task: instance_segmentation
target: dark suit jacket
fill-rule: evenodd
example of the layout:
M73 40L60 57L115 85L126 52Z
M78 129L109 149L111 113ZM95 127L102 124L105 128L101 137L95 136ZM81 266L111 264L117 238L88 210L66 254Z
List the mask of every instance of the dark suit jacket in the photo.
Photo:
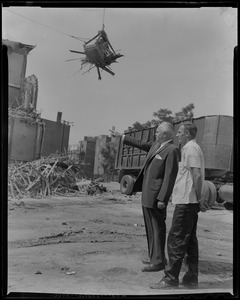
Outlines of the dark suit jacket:
M174 185L178 170L178 163L180 159L180 152L178 148L174 145L172 141L163 146L160 150L158 150L160 146L159 142L146 142L138 140L126 135L123 142L124 144L135 147L148 152L148 154L140 172L134 184L133 192L137 192L142 191L142 205L146 207L153 208L157 208L157 202L160 201L164 202L167 207L170 196L171 196Z

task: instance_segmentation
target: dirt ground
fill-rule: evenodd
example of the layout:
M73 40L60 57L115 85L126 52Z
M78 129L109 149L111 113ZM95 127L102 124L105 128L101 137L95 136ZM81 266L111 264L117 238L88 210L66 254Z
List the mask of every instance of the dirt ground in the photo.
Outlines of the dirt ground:
M119 190L119 183L102 183L107 189L107 193L97 194L92 196L84 195L77 197L55 197L40 199L8 200L8 294L12 292L33 293L52 293L56 296L65 294L76 295L145 295L212 293L233 293L233 212L226 209L218 203L209 211L205 213L199 213L198 235L200 255L199 270L199 289L189 290L180 286L178 289L160 290L154 290L149 287L150 283L158 282L165 272L144 273L140 270L143 266L141 260L147 257L147 244L141 208L141 193L131 196L122 195ZM170 227L174 206L170 203L168 207L167 226L167 232ZM183 264L180 279L184 273L185 268Z

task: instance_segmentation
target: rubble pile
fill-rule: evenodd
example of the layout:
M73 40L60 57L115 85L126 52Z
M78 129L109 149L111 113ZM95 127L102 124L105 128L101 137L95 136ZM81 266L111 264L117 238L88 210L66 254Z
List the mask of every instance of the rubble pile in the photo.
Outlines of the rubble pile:
M8 166L8 194L9 198L19 199L25 197L38 198L36 197L58 196L76 196L80 194L94 195L98 193L107 192L107 188L101 185L97 181L87 180L81 166L74 161L70 160L68 156L62 156L55 154L34 161L25 163L21 162L10 162Z
M62 157L54 155L50 155L49 157L43 158L30 162L25 163L21 162L10 162L8 168L8 192L9 198L38 197L44 197L54 195L65 195L70 194L72 195L80 192L86 192L86 188L82 188L76 185L77 181L82 179L84 175L79 165L72 163L67 156Z
M87 194L89 195L93 195L98 193L107 192L106 186L105 188L102 184L100 186L99 183L96 181L91 181L89 185L87 187Z

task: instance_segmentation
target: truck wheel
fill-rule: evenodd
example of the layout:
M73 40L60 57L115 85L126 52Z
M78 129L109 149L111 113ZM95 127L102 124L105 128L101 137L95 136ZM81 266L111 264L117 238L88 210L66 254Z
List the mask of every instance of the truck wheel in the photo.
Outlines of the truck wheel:
M224 203L224 200L221 199L219 195L219 191L218 189L217 196L217 200L216 198L217 203L222 204Z
M233 184L226 184L222 185L219 189L218 193L219 197L222 201L222 202L226 202L233 203Z
M135 180L132 176L128 175L124 175L121 180L120 185L120 190L122 194L131 195L132 195L133 186L135 181Z

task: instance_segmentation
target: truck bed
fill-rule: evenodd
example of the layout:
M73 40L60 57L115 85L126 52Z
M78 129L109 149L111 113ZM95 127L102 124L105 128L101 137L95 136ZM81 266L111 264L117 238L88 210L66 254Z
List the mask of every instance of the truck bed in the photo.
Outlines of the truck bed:
M193 119L192 122L197 125L198 131L196 140L202 149L205 161L205 168L217 174L224 172L233 172L233 116L217 115L212 115L210 116L205 116ZM120 171L126 171L126 173L130 174L132 170L140 170L142 166L147 154L145 151L132 147L124 145L120 138L118 146L115 163L115 168ZM125 134L140 140L154 141L155 135L156 127L153 127L145 129L131 132L125 132ZM181 122L174 123L175 136L181 124ZM173 141L175 145L179 146L176 137Z

